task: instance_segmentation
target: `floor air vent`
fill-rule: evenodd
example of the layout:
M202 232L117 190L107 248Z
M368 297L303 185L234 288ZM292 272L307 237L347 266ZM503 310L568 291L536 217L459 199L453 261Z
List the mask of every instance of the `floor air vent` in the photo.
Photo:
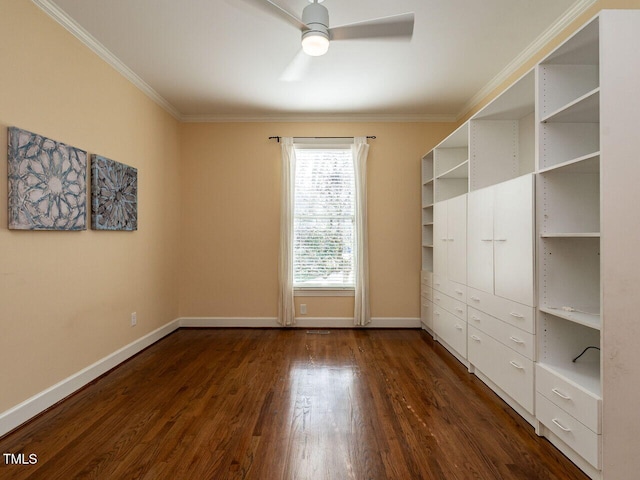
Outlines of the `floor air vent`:
M328 330L307 330L307 334L326 335L330 334L331 332Z

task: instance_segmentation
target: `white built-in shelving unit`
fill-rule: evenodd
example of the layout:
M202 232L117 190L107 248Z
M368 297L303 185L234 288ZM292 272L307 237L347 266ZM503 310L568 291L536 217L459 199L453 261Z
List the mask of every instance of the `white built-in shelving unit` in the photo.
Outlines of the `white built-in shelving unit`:
M434 159L433 152L430 152L422 158L421 170L422 200L422 234L421 236L422 242L421 295L421 322L424 328L430 332L433 332L433 315L432 292L434 253Z
M583 467L594 477L601 468L601 407L602 391L600 358L602 318L601 310L600 199L600 51L599 47L600 19L596 18L561 46L538 65L538 93L537 126L539 130L537 206L538 256L538 376L544 380L537 384L537 402L542 407L537 413L539 431L578 462L586 463ZM573 433L577 425L585 430L578 440ZM577 402L582 411L590 405L589 414L575 412ZM577 397L573 401L563 397Z
M633 209L640 203L640 139L638 117L640 110L640 54L640 10L604 10L427 154L422 161L422 230L423 306L429 317L428 330L454 355L593 479L634 478L640 466L630 446L635 438L626 423L640 424L639 395L634 396L625 379L640 380L640 356L634 342L638 332L634 314L640 307L636 294L640 289L640 256L637 248L640 226Z
M434 193L434 170L433 151L422 157L422 252L422 271L433 272L433 215Z

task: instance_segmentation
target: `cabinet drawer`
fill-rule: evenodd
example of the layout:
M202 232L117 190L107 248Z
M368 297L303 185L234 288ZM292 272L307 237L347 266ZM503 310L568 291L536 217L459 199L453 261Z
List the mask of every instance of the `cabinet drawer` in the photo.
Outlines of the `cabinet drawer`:
M443 340L448 345L454 349L459 355L465 359L467 358L467 324L463 321L452 314L434 304L434 316L433 321L435 334Z
M485 375L526 410L533 415L534 399L534 365L532 361L512 350L469 324L468 329L468 361Z
M433 292L432 287L431 287L423 285L421 287L421 295L423 299L426 299L432 301L433 299Z
M446 293L453 298L466 304L467 296L467 287L464 285L453 281L449 281L447 285L447 289Z
M433 306L432 302L423 298L421 305L421 323L427 327L433 332Z
M476 289L468 288L467 301L468 305L474 308L497 318L509 324L533 334L535 333L534 324L535 309Z
M429 271L425 270L421 271L421 284L427 286L432 287L433 285L433 273Z
M597 434L601 433L601 402L600 398L567 379L557 374L539 363L536 368L536 388L537 392L544 396L550 401L562 409Z
M467 286L450 280L441 276L435 275L433 277L433 289L443 293L462 302L466 303L467 299Z
M448 280L440 275L433 274L433 281L432 283L433 289L444 293L446 291L446 287L448 283Z
M531 360L534 360L535 344L534 335L504 322L485 313L468 306L468 321L469 325L477 328L483 332L489 335L503 344Z
M466 322L467 318L467 308L466 304L440 292L435 291L433 297L433 303L438 306L446 310L462 320Z
M597 469L600 469L601 436L595 433L580 422L539 393L536 393L536 417L546 428L552 432L587 461Z

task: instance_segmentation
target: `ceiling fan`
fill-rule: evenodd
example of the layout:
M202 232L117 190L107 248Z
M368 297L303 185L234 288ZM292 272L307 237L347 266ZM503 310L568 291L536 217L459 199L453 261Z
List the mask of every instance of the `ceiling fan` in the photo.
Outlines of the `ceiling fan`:
M277 16L291 24L301 32L302 52L307 55L298 54L281 78L286 81L297 80L303 67L306 63L305 56L321 56L328 52L330 42L342 40L361 39L411 39L414 27L414 13L408 13L379 18L330 28L328 8L320 4L325 0L309 0L310 4L306 6L303 10L301 19L280 6L271 0L253 0L252 4L257 2L267 9L268 13Z

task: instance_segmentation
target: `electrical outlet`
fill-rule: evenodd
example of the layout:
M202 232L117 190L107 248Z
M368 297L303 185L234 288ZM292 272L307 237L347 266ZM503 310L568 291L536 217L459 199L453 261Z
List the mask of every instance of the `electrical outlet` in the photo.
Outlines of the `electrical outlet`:
M132 312L131 315L131 327L136 326L137 322L137 314L136 312Z
M300 314L302 315L306 315L307 313L307 305L305 304L300 304Z

